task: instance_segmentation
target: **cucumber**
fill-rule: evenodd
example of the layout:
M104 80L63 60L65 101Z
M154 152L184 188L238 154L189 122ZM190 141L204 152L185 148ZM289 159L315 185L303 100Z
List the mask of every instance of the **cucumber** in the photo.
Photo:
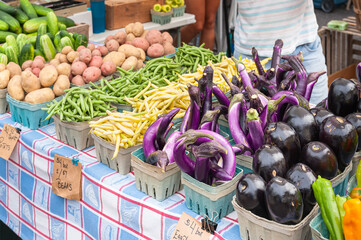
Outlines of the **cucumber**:
M21 50L26 43L27 39L27 36L24 34L19 34L16 39L17 44L19 49L20 50ZM20 55L21 55L21 51L20 51Z
M14 36L10 35L9 34L6 38L6 42L9 48L11 46L13 48L16 55L17 56L19 56L20 52L19 48L17 44L16 39Z
M32 19L31 19L24 23L23 28L26 33L31 33L36 32L40 24L44 23L47 24L47 18L45 17L40 17ZM70 27L75 26L74 20L64 17L57 16L57 18L58 22L59 22L66 25L66 27Z
M35 49L34 52L34 56L37 57L35 56L40 56L44 57L44 55L39 49Z
M33 36L29 37L26 41L26 43L30 43L31 44L35 47L37 36Z
M38 16L34 8L29 1L30 0L20 0L20 6L23 11L27 14L30 19L37 18Z
M61 49L62 51L60 40L61 42L61 36L59 31L55 36L53 40L55 46L57 51L60 52L61 52Z
M51 60L55 57L56 53L56 50L51 40L48 35L44 34L46 35L41 36L40 39L40 43L42 50L43 53L46 61L50 61Z
M1 1L0 2L0 10L1 10L7 13L12 15L15 14L16 10L16 8L9 5Z
M32 5L36 12L38 16L45 16L48 14L46 13L53 12L53 10L49 8L42 6L43 5L32 4Z
M0 53L4 53L5 55L5 51L3 47L3 46L0 46Z
M58 32L58 22L57 17L54 12L49 12L46 17L47 19L48 28L50 33L54 35Z
M7 55L3 54L5 53L0 53L0 63L5 64L3 65L7 65L8 61L8 59Z
M62 30L66 30L67 26L66 28L66 25L58 22L58 25L59 31Z
M39 29L38 27L37 34L39 35L43 35L47 33L47 24L40 24Z
M0 20L0 31L7 31L9 29L9 25L4 21Z
M17 64L19 64L18 59L18 58L14 49L12 46L7 46L5 49L5 54L7 55L8 61L9 62L13 62Z
M45 34L48 35L51 40L53 41L54 39L54 35L48 32L48 33Z
M19 21L7 13L3 11L0 10L0 20L2 20L6 22L9 26L9 30L13 32L18 34L22 32Z
M62 49L66 46L70 46L73 50L74 48L74 47L70 38L66 36L62 38L61 37L60 46L61 44L61 49Z
M28 60L33 60L34 58L34 48L32 44L25 44L21 50L20 56L19 59L19 63L21 67L23 63Z
M29 18L20 8L16 8L16 14L15 12L14 17L22 24L24 24L27 20L28 22Z
M83 34L78 34L75 40L75 45L74 43L75 50L77 50L79 46L83 46L87 47L88 42L87 37Z

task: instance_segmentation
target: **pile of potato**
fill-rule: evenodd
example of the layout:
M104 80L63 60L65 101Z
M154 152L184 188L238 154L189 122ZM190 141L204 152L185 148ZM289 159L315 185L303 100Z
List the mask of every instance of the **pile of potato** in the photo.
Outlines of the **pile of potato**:
M60 64L56 66L49 64L45 64L44 57L38 56L32 61L30 60L23 63L22 70L18 64L11 62L6 65L0 63L0 89L6 89L11 97L17 100L35 104L41 103L53 100L55 97L63 95L65 90L70 88L69 73L70 75L70 65L64 64Z
M126 48L130 48L132 46L138 49L142 49L146 54L148 56L152 58L160 57L166 55L172 54L176 51L173 45L173 39L171 35L167 32L162 33L158 30L153 29L151 30L145 30L142 24L138 22L134 23L131 23L126 26L125 31L120 31L113 35L108 36L105 41L105 45L109 51L123 51L124 47L122 46L126 45ZM136 53L134 50L133 52L135 55Z

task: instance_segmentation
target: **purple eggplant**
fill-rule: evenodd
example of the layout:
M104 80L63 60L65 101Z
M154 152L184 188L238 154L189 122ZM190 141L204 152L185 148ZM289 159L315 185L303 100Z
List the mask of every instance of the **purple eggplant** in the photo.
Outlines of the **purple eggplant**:
M232 136L236 143L237 144L241 144L250 147L247 141L246 136L241 127L239 118L241 110L242 103L241 102L243 99L243 94L238 94L233 97L228 110L228 118L230 129Z
M238 71L241 78L242 83L244 88L246 88L248 86L251 88L253 88L253 86L250 78L247 72L246 68L243 63L238 63Z
M324 108L319 107L315 107L315 108L310 109L310 111L313 115L315 119L318 126L320 126L325 119L331 116L333 116L335 115Z
M158 119L153 123L151 124L145 133L143 139L143 147L144 155L146 158L152 153L161 149L157 149L155 139L156 141L156 137L158 129L158 128L163 119L163 117L162 117Z
M304 146L301 153L300 161L308 166L315 172L316 176L320 175L322 177L330 180L336 177L338 169L338 164L337 159L333 151L325 144L316 140L315 142L311 142Z
M209 161L209 166L211 173L211 174L218 182L221 181L229 181L233 179L233 177L228 174L223 168L211 161Z
M264 75L265 73L265 72L261 63L260 60L258 53L258 50L257 52L256 48L253 47L252 49L252 53L253 59L257 68L258 72L260 75Z
M270 180L266 187L265 193L267 208L271 219L279 223L284 224L295 224L299 223L302 219L304 206L301 193L294 184L287 180L283 178L276 176Z
M169 160L169 163L173 163L175 161L174 156L174 149L176 144L176 140L182 133L183 132L175 131L169 136L163 149L164 152L166 152Z
M236 144L232 146L232 148L236 156L239 155L243 155L252 156L254 153L254 151L249 147L239 144Z
M189 129L198 129L201 116L201 110L197 103L193 101L193 105L191 121L189 122L190 124L188 128Z
M228 85L229 85L231 94L233 96L237 94L242 93L241 89L237 86L235 85L231 82L229 80L225 74L226 73L221 73L221 75ZM239 79L235 76L234 74L232 79L235 78Z
M209 183L209 176L210 172L209 159L208 157L200 157L196 158L194 173L194 178L201 182L203 182L207 184Z
M281 53L283 45L283 41L281 39L279 39L277 40L276 41L273 49L273 53L271 63L271 68L274 68L277 72L277 69L281 59Z
M361 113L352 113L348 115L344 118L348 121L356 128L357 133L359 137L358 138L358 144L357 151L360 151L361 149Z
M191 118L193 106L192 101L191 103L188 107L186 111L181 124L180 129L179 129L181 133L183 133L188 130L188 127L191 121Z
M312 113L308 110L300 106L296 105L294 105L289 108L286 112L283 118L283 122L294 128L298 135L302 147L308 143L312 141L316 141L318 138L317 134L318 132L318 126Z
M342 171L348 166L351 161L353 156L357 149L358 141L358 135L355 127L349 122L345 118L338 116L331 116L323 121L320 128L319 139L322 142L328 145L332 149L336 156L338 161L338 168Z
M274 123L269 123L266 127L264 133L265 139L265 143L268 144L277 146L282 152L286 160L287 164L287 168L289 168L298 162L301 149L300 142L298 136L296 132L293 128L286 124L282 122L276 122Z
M261 147L263 145L264 141L264 135L262 125L260 121L260 119L256 110L251 108L247 112L247 121L249 132L250 137L252 140L252 148L254 151Z
M156 143L158 147L159 150L163 149L163 148L165 144L165 139L170 129L170 124L172 120L179 111L181 109L177 108L172 110L163 117L161 122L158 128L156 135Z
M355 83L351 80L343 78L338 78L332 82L329 88L328 97L328 110L334 114L338 116L344 117L351 113L356 112L356 107L359 100L359 91Z
M156 151L152 153L147 157L145 162L150 164L152 165L156 165L162 169L162 172L164 172L166 171L166 167L169 163L169 160L166 152L159 150Z
M219 102L221 104L226 105L224 106L228 107L230 102L228 98L222 91L218 86L214 85L212 88L213 93Z
M281 82L284 78L284 75L288 72L292 70L292 68L289 64L288 62L283 62L278 65L278 69L277 69L275 78L276 80L276 84L279 89L279 86Z
M275 146L268 145L266 144L260 148L256 151L253 159L253 171L258 174L264 179L266 183L270 181L273 177L277 176L284 177L287 171L287 167L286 160L283 154L279 148Z

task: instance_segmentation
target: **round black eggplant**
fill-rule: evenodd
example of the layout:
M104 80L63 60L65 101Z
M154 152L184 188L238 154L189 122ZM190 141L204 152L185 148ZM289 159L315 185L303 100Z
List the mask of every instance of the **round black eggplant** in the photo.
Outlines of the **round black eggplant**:
M282 224L295 224L299 223L302 219L304 205L303 204L302 195L295 185L288 180L280 177L275 177L267 184L265 193L267 206L269 213L270 218L275 221Z
M310 111L313 115L315 119L318 126L320 126L325 119L331 116L334 116L334 114L324 108L318 107L314 108L313 107Z
M315 172L316 176L320 176L327 179L331 180L333 178L337 175L338 167L338 162L336 156L329 146L323 143L318 141L314 141L309 143L303 147L301 155L300 161L308 166Z
M236 195L236 200L239 205L244 208L259 216L263 217L268 218L266 207L265 193L266 185L265 181L258 175L254 173L248 173L243 175L240 179L237 184Z
M297 134L295 130L291 127L285 123L281 122L273 122L275 123L270 123L266 126L264 135L265 139L265 144L275 145L281 150L286 160L287 168L289 168L298 162L301 150L300 142Z
M329 88L328 97L328 110L335 114L335 115L344 117L349 114L355 112L359 99L359 91L355 83L351 80L343 78L338 78L332 82Z
M338 161L338 168L342 171L348 166L351 161L353 156L357 149L358 141L358 137L356 129L353 125L344 118L339 116L333 116L326 119L321 125L319 138L321 142L325 143L327 145L332 149L336 156Z
M312 185L316 180L316 175L312 170L311 168L306 165L302 163L298 163L290 169L287 173L286 175L286 179L290 180L298 189L301 192L304 206L303 213L303 218L308 215L308 214L313 208L316 203L316 200L313 193Z
M360 151L361 149L361 113L352 113L348 115L344 118L348 121L355 127L359 137L358 140L358 144L357 151Z
M294 105L287 110L283 118L283 122L287 123L289 125L294 128L298 135L302 147L308 143L317 140L318 136L318 127L315 119L312 113L308 110L298 105Z
M258 149L255 154L253 160L253 171L258 174L267 182L276 176L284 177L287 171L286 161L282 152L278 147L267 144Z

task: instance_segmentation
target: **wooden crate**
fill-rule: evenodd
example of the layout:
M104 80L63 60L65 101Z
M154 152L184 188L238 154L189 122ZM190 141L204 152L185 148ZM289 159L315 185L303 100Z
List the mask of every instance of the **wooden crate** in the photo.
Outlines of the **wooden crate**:
M80 24L76 24L76 26L71 27L67 28L67 31L71 33L75 33L84 34L89 40L89 25L85 23L78 23Z
M122 28L126 26L127 24L135 22L139 22L143 23L151 21L151 16L150 11L153 7L154 4L158 3L163 4L163 1L159 0L105 0L106 29L112 30Z
M319 31L319 35L321 39L321 42L326 60L327 70L327 74L330 75L339 71L353 64L357 63L361 61L361 31L356 29L356 21L355 17L349 17L342 20L348 22L348 29L343 31L336 30L326 27L322 27Z

